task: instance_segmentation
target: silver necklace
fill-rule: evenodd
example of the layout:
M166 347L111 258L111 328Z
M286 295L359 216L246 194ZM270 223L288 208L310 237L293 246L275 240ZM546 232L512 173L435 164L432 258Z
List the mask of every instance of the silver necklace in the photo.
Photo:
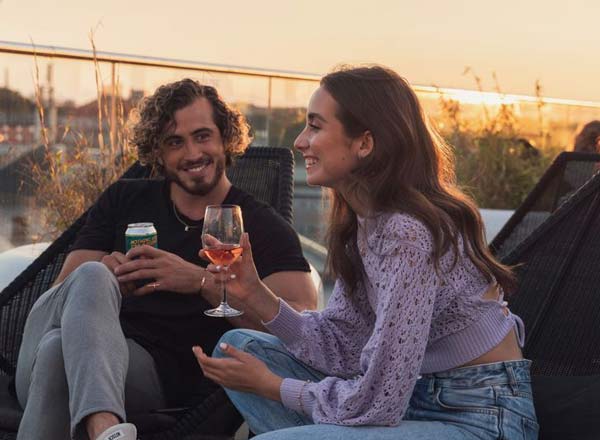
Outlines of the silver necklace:
M176 206L175 205L173 201L172 200L173 211L176 218L185 228L184 227L185 232L187 232L191 229L196 229L200 227L200 225L189 225L180 218L177 212Z

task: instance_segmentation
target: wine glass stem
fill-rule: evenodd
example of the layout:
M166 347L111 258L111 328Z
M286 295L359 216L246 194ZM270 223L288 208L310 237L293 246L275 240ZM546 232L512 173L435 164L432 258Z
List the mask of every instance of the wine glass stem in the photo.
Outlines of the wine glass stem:
M227 304L227 295L226 282L223 278L221 281L222 289L222 304Z
M221 300L221 304L227 304L227 289L225 286L225 281L223 280L221 280L221 287L223 291L223 297Z

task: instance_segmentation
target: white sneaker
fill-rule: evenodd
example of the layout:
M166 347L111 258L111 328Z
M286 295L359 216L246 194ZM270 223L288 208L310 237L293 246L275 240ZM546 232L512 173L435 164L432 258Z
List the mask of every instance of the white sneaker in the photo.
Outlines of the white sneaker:
M128 423L122 423L113 426L109 428L99 435L96 440L137 440L137 430L134 424Z

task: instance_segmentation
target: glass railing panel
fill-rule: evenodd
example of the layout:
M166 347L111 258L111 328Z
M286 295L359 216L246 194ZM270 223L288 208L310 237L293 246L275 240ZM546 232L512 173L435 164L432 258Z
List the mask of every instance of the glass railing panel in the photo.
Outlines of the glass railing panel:
M509 111L515 118L515 126L519 137L526 139L538 148L555 147L561 147L566 150L572 149L575 133L586 123L592 120L600 119L600 104L566 100L509 95L463 90L448 90L440 92L432 88L417 88L417 94L426 112L437 124L442 131L449 129L448 125L452 123L449 111L443 109L442 101L448 102L452 100L458 102L459 110L456 116L466 123L473 130L479 130L497 116L503 105L508 107Z
M131 57L107 57L105 61L95 64L92 59L75 59L64 53L34 57L30 54L15 54L2 51L0 46L0 250L43 237L44 231L37 223L42 216L33 196L28 168L18 164L27 164L26 160L37 160L30 154L43 143L35 96L36 82L40 87L45 123L50 144L68 149L85 137L90 147L99 147L100 138L107 145L123 143L123 134L117 135L129 112L143 96L150 94L160 85L187 77L215 86L226 100L244 112L252 126L256 145L292 147L294 140L305 124L305 107L312 93L318 86L318 80L312 76L251 71L233 68L197 68L191 63ZM416 86L417 92L426 112L443 131L448 129L448 115L441 107L442 99L455 99L460 105L460 116L476 129L482 126L501 109L501 105L508 105L517 119L518 136L526 138L539 148L562 146L565 150L571 149L575 132L586 122L600 118L600 104L575 101L544 99L543 105L534 97L517 97L510 95L486 94L465 90L444 90L442 95L436 88ZM325 208L320 189L307 186L305 168L300 154L296 153L295 227L299 232L317 243L323 243ZM98 124L98 89L101 93L102 122Z
M271 104L270 115L269 136L272 146L285 147L291 148L295 139L305 125L305 121L306 107L311 95L318 86L318 81L297 80L274 78L271 83Z
M256 145L268 145L267 121L268 95L269 89L268 85L269 79L265 77L243 75L232 73L207 72L188 69L129 65L119 62L117 78L121 97L128 108L132 108L142 97L153 93L159 86L185 78L189 78L217 88L224 100L237 108L244 113L252 127Z
M27 99L33 107L32 117L20 115L21 122L29 123L35 127L34 136L30 143L42 143L43 141L39 127L38 110L36 99L36 88L39 93L40 102L44 108L44 120L50 143L65 141L64 135L65 129L90 131L93 126L97 129L98 124L89 124L89 118L97 118L97 108L96 103L99 89L107 98L111 95L112 72L110 63L99 63L95 66L90 61L69 60L39 56L35 58L30 56L7 54L0 54L0 69L4 69L8 89ZM93 138L98 133L90 132Z
M111 63L99 63L97 67L99 88L96 84L96 70L92 62L86 61L14 54L0 54L0 71L4 72L4 82L0 90L4 96L0 101L0 250L27 243L44 237L43 211L36 202L35 195L37 186L31 173L32 167L37 164L43 167L46 144L51 149L68 149L78 142L83 142L79 135L83 135L90 141L84 144L97 147L99 129L97 103L98 90L106 92L112 83ZM40 109L43 109L43 124L46 128L45 135L41 128ZM107 131L105 138L110 139Z

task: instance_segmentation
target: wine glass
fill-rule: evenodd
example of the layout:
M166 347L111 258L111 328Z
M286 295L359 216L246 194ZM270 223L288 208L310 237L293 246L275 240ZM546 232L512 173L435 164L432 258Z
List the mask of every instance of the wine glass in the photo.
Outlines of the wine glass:
M202 234L202 241L204 253L212 263L226 268L236 260L242 253L242 248L240 245L240 240L243 233L243 220L240 206L236 205L209 205L206 209L204 219ZM243 312L231 307L227 302L227 296L226 283L222 279L221 283L222 289L222 300L219 306L213 309L205 310L205 314L212 317L233 317L242 315Z

